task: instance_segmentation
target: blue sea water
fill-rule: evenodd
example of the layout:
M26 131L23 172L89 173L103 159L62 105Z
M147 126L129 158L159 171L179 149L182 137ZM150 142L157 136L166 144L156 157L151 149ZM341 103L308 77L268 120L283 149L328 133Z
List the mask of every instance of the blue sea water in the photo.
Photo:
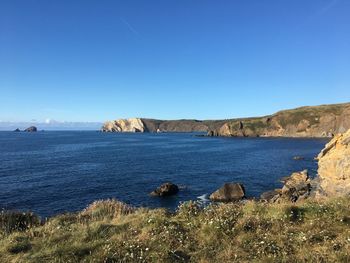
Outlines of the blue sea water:
M61 212L81 210L96 199L115 198L135 206L160 207L175 208L181 201L192 200L214 191L225 182L239 182L244 183L248 197L258 197L261 193L281 186L279 179L296 171L306 169L314 176L318 165L313 159L328 141L322 139L264 138L235 138L199 137L192 133L163 133L159 134L137 133L103 133L91 131L46 131L33 133L0 132L0 208L33 211L42 216L51 216ZM182 186L179 195L165 198L151 197L147 194L166 180ZM292 160L295 155L304 156L304 160Z

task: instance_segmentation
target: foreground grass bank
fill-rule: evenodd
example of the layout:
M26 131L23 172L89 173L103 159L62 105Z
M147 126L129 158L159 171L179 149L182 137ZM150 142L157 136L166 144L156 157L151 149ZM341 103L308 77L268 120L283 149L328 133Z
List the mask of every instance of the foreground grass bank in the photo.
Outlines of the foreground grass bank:
M204 208L193 202L183 203L174 214L162 209L133 209L115 200L97 201L80 213L59 215L42 224L31 214L10 214L3 212L0 217L0 262L306 262L350 262L350 198L330 200L321 204L311 200L298 205L286 204L271 204L249 201L244 204L229 204L211 205Z

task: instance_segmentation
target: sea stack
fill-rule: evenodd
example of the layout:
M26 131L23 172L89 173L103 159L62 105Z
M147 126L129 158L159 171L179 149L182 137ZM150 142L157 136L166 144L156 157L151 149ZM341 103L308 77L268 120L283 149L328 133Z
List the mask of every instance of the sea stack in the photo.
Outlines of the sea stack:
M37 132L37 128L35 126L31 126L27 128L23 131L28 132Z

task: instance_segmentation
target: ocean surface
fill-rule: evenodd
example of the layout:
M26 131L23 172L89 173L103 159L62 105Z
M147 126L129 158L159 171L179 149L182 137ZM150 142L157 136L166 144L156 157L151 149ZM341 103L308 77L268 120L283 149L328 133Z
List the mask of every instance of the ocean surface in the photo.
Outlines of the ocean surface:
M235 138L199 137L191 133L164 133L158 134L136 133L103 133L92 131L47 131L34 133L0 132L0 209L31 210L44 217L67 211L76 211L84 208L90 203L98 199L115 198L135 206L162 207L173 209L182 201L202 199L226 182L239 182L244 183L248 197L258 197L261 193L281 186L279 179L296 171L308 169L312 176L316 176L317 164L313 159L323 147L327 140L323 139L261 138ZM165 198L149 197L149 193L162 183L168 181L178 184L181 188L178 195ZM306 158L303 160L292 160L296 155Z

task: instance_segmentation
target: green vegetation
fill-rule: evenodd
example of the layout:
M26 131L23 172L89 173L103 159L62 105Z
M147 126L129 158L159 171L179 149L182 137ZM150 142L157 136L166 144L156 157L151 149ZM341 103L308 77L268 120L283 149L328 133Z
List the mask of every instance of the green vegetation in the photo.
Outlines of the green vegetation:
M284 130L289 125L297 127L301 123L300 131L303 131L307 127L315 125L320 125L320 118L327 116L340 116L346 107L350 105L348 102L343 104L324 105L318 106L302 107L294 109L280 111L272 115L260 117L251 118L233 119L227 121L229 125L233 135L239 134L240 126L240 122L244 123L243 124L243 133L248 136L263 135L269 130L273 130L280 125Z
M254 134L261 134L263 130L269 127L269 123L260 118L261 119L251 119L243 123L244 127L245 130L249 130Z
M275 114L279 122L284 129L288 125L299 125L300 121L305 120L309 121L310 125L318 124L321 117L329 114L340 115L344 108L347 104L335 104L331 105L326 105L307 107L303 107L290 110L281 111Z
M197 202L188 202L181 204L175 214L162 209L135 209L115 200L97 201L80 213L65 214L54 217L39 226L36 220L30 220L26 217L20 217L14 213L12 219L9 213L1 213L0 262L350 262L350 198L342 198L320 203L311 200L297 205L289 204L273 204L249 201L244 204L214 204L203 208ZM28 227L15 227L24 225Z

